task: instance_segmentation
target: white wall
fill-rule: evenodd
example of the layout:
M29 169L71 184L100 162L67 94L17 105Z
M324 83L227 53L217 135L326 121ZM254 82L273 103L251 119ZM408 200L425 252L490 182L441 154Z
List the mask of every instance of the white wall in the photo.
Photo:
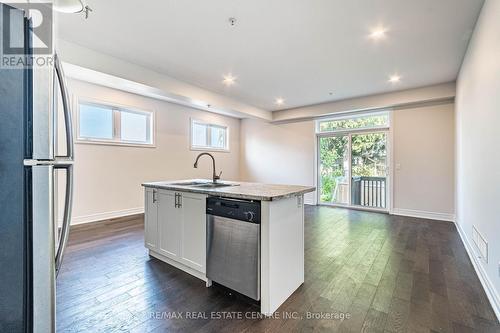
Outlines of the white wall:
M454 220L454 183L455 179L454 172L454 107L453 103L441 105L398 110L393 113L393 132L394 190L395 194L393 204L395 213L406 215L425 215L430 218L449 220Z
M288 124L276 125L257 120L246 119L241 121L241 145L240 176L243 181L314 186L315 137L313 121ZM305 197L305 203L314 203L315 193L308 193Z
M115 215L119 215L142 210L144 203L141 182L190 178L210 178L212 174L212 164L209 158L202 158L198 169L193 168L194 159L200 151L191 151L189 142L190 118L209 121L228 126L230 133L230 153L220 152L214 153L217 163L216 168L223 171L223 180L235 180L239 178L240 123L238 119L218 115L144 97L79 81L72 80L68 82L71 93L76 97L89 98L147 110L153 110L156 114L156 148L150 148L85 144L75 144L75 185L73 215L74 223L103 219Z
M447 220L452 220L454 213L454 132L453 103L443 105L425 106L417 108L395 110L393 118L394 144L394 161L401 165L401 169L394 172L394 193L395 213ZM256 120L243 120L241 124L241 158L240 162L241 178L248 181L290 184L298 184L315 186L315 126L313 120L281 124L272 124ZM315 193L311 193L306 198L307 203L315 202Z
M478 269L491 299L496 306L497 315L500 315L500 300L499 296L500 286L499 268L500 262L500 155L499 150L500 140L500 0L486 0L478 21L459 75L457 83L456 113L457 167L457 194L456 199L458 224L468 243L472 244L472 228L474 224L489 244L489 257L488 263L482 260L476 260ZM471 245L472 252L476 249Z

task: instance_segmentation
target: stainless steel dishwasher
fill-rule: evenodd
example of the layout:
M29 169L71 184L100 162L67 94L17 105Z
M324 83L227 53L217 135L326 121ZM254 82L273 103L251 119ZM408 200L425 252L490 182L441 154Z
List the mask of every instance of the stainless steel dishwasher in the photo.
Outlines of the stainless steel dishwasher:
M261 206L259 202L212 197L208 197L206 206L207 220L207 255L206 272L207 278L253 299L260 300L260 236Z

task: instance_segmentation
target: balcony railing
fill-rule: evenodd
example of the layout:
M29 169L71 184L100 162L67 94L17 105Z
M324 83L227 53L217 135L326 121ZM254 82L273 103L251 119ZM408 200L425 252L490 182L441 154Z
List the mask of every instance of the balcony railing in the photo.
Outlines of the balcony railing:
M360 206L376 208L386 208L387 203L386 192L386 177L366 177L362 176L360 177L352 177L351 190L351 201L352 205L356 205Z

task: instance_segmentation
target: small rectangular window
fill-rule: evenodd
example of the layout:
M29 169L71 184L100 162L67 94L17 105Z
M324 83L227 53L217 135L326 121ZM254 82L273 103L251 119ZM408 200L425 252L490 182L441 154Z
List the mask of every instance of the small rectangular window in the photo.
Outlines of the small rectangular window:
M153 132L154 124L153 122L154 118L152 112L133 110L109 105L90 102L79 102L78 115L78 141L88 143L103 143L129 145L139 145L150 146L154 144Z
M206 147L207 145L208 130L207 125L194 122L193 121L192 128L192 146L197 147Z
M191 123L191 148L197 150L218 150L225 151L229 150L228 147L228 131L227 127L219 125L201 122L192 120Z
M80 129L80 136L85 138L100 139L111 140L113 137L113 109L105 106L94 105L90 104L81 104L80 107L79 119Z
M150 141L150 115L144 113L125 111L121 111L121 140L128 142L138 142L145 143Z
M374 113L361 115L357 115L341 116L330 119L324 120L319 120L318 123L317 131L321 133L328 132L332 132L349 130L356 129L356 130L363 129L385 128L389 128L389 114L386 112L380 112L378 113Z

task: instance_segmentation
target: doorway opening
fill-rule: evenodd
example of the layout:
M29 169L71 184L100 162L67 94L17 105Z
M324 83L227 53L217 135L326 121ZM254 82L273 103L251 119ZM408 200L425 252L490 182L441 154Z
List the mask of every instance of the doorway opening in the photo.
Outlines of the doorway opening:
M367 114L346 116L317 121L318 191L318 203L322 205L328 205L361 208L382 211L389 211L390 181L389 172L389 134L390 122L389 111Z

